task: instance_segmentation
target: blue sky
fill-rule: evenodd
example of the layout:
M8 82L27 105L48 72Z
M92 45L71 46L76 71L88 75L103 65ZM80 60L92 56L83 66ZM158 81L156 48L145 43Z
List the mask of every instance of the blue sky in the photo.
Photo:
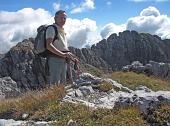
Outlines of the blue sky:
M161 13L166 14L170 17L170 8L169 10L170 4L170 0L136 0L136 3L135 0L94 0L94 6L93 10L92 8L87 9L80 13L76 13L72 14L71 11L73 10L74 6L79 7L83 2L84 4L85 0L11 0L2 0L4 1L0 1L0 10L7 11L16 12L14 11L20 10L24 8L30 8L30 7L34 9L42 8L49 11L53 16L56 11L56 9L54 9L53 5L54 3L59 5L61 10L62 9L63 9L67 11L68 15L68 17L73 18L79 19L88 18L95 20L96 20L98 25L105 25L106 23L115 22L116 24L120 24L126 22L129 17L137 16L143 9L148 7L149 6L153 6L157 8Z
M139 32L146 32L151 34L155 34L163 38L170 38L170 11L169 7L170 3L170 0L6 0L4 1L0 1L0 29L4 29L0 31L0 53L3 53L9 50L11 46L13 46L19 42L26 38L35 37L36 33L36 28L43 24L49 24L53 23L53 16L56 11L60 9L66 10L68 17L65 28L68 39L69 45L79 48L96 43L103 38L107 38L110 34L114 33L118 33L127 30L135 30Z

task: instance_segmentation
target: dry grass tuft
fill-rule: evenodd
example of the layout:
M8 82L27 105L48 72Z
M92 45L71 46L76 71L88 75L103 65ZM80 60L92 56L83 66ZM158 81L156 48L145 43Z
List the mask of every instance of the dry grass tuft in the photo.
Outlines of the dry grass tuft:
M20 113L27 113L31 114L33 113L40 108L45 106L47 104L56 100L58 100L65 96L65 90L63 86L52 86L47 88L46 88L39 91L30 91L26 93L21 97L13 99L11 99L0 101L0 113L2 113L6 111L14 110Z
M111 83L104 81L100 84L99 85L98 89L101 91L107 92L108 91L112 89L113 89L113 85Z

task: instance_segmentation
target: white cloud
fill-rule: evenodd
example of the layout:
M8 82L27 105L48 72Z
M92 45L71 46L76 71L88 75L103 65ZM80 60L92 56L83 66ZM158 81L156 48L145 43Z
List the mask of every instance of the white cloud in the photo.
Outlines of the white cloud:
M139 16L133 17L132 17L128 19L126 24L118 25L117 25L113 23L106 24L101 30L101 34L100 32L102 38L106 38L110 36L113 33L117 33L121 32L125 30L134 30L140 33L149 33L153 35L157 35L161 37L163 39L168 38L166 39L170 39L170 18L166 15L161 15L158 9L154 7L151 6L142 10Z
M111 5L112 3L109 1L106 2L107 5Z
M45 9L40 9L34 10L31 8L24 8L24 9L14 12L0 11L0 27L1 31L0 32L0 53L3 53L9 50L11 46L15 45L18 42L30 37L35 37L37 27L41 25L42 24L46 24L51 23L52 18L48 11L43 10Z
M45 24L52 24L54 21L53 17L49 12L42 9L33 10L32 8L24 8L24 9L14 12L1 11L0 14L0 29L2 29L0 32L0 53L4 53L6 52L13 46L19 42L25 39L27 39L31 37L35 37L37 32L36 31L36 30L40 25ZM69 45L72 46L80 48L86 43L97 37L91 36L97 29L96 23L95 21L87 18L81 20L73 19L68 18L68 19L65 26L66 32L68 39Z
M94 1L92 0L85 0L82 4L81 3L79 7L75 7L71 12L72 14L79 13L83 12L87 10L93 10L95 8L94 5Z
M140 14L140 16L156 16L154 17L160 16L160 13L158 9L154 7L151 6L147 8L142 10Z
M154 7L149 7L145 9L143 9L143 10L140 14L140 16L129 18L127 22L127 29L130 30L135 30L139 32L154 34L155 34L163 38L163 39L166 38L170 38L170 18L165 15L161 15L159 11L159 10Z
M160 28L156 31L156 34L164 39L170 39L170 18L165 15L161 17L164 18L164 21Z
M110 23L106 25L102 28L100 35L101 33L102 38L106 38L110 36L110 35L114 33L118 33L124 31L126 27L125 24L119 25L117 25L113 23Z
M92 33L95 32L97 28L96 23L96 22L90 19L86 18L82 20L74 19L72 19L68 18L65 26L66 33L68 40L69 45L72 46L77 47L75 48L80 48L91 39L90 34L94 34Z
M149 7L144 9L143 9L139 15L139 16L129 18L126 24L117 25L113 23L106 24L104 27L102 27L100 35L99 34L99 30L96 24L96 21L86 18L81 20L68 18L65 27L66 32L68 40L70 46L74 46L75 47L80 48L83 46L91 45L96 43L103 38L106 38L113 33L118 33L123 31L127 29L128 30L135 30L139 32L146 32L151 34L155 34L163 38L169 38L170 40L170 18L166 15L161 15L158 9L154 7ZM34 10L31 8L24 8L24 9L14 12L0 11L0 30L1 28L0 35L0 53L3 53L9 50L11 46L15 45L16 43L21 41L30 37L35 37L37 27L43 24L52 24L54 21L53 17L49 12L44 10L45 9L38 9Z
M53 3L53 7L55 11L61 10L60 9L60 3Z

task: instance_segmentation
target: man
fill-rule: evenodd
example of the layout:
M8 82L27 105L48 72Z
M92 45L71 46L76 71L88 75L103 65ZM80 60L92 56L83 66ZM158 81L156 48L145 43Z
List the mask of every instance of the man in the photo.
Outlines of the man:
M49 26L46 31L46 47L51 53L48 58L49 76L49 83L52 84L65 84L66 82L66 77L67 63L66 59L71 59L72 57L72 53L69 51L67 43L66 34L65 34L63 26L65 25L66 20L67 16L65 11L61 10L57 11L54 18L55 22L53 25L57 27L58 33L58 39L56 39L53 43L53 40L55 36L55 30L53 26Z

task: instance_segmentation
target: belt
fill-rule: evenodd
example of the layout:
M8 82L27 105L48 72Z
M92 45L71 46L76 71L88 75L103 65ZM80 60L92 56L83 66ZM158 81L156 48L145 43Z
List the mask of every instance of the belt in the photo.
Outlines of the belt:
M48 56L53 57L54 57L63 58L51 52L48 54ZM60 51L64 53L70 52L72 51L67 50L69 51Z
M64 53L70 52L72 51L67 50L69 51L60 51Z

